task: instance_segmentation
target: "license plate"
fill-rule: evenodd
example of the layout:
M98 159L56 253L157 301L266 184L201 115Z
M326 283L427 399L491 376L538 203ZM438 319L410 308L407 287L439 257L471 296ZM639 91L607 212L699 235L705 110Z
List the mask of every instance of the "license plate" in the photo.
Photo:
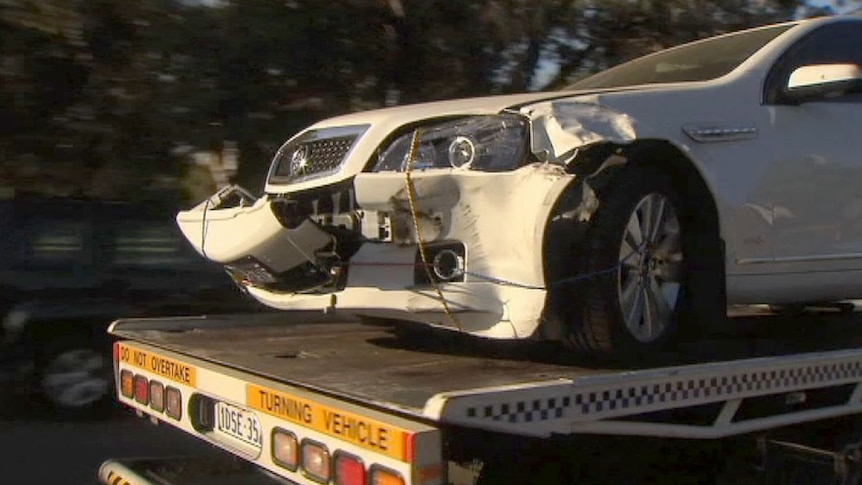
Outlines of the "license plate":
M256 416L252 413L239 407L223 402L217 402L215 405L216 431L227 436L258 448L262 448L263 435L260 424Z

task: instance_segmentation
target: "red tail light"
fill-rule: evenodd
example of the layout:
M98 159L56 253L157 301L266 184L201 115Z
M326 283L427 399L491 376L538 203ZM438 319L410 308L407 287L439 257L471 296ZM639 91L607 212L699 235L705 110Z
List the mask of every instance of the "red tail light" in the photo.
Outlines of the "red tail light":
M363 462L357 457L340 451L335 453L334 464L334 481L336 485L366 485L366 471Z
M149 403L149 383L146 377L141 375L137 375L134 379L134 388L135 400L140 403L145 405Z

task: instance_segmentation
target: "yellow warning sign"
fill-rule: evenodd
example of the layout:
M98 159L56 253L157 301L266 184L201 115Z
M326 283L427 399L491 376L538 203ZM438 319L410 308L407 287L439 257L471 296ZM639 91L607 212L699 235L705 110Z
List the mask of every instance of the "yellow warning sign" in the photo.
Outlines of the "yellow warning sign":
M356 414L331 407L287 393L248 383L246 393L248 406L259 411L275 416L356 445L391 457L406 462L410 462L409 444L413 434L409 431Z
M129 364L140 369L154 373L171 380L192 387L196 387L196 368L190 365L177 360L167 358L152 352L142 350L124 343L119 343L119 357L120 362Z

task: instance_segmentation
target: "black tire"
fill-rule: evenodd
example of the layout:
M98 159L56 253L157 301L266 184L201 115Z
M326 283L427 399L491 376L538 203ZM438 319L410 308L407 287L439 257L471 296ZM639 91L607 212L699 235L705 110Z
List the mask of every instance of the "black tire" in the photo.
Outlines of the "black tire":
M54 414L64 418L82 418L97 417L109 409L113 402L114 384L110 346L96 343L83 337L69 338L48 344L43 350L38 361L35 388L39 402L43 403Z
M681 195L668 175L653 167L628 167L600 196L600 204L588 234L581 272L593 276L570 289L578 303L568 317L568 334L563 343L575 351L620 360L641 360L654 357L679 335L682 314L698 319L697 313L713 312L724 306L722 277L717 259L720 253L716 228L708 228L695 203ZM701 291L703 299L715 302L700 304L695 300L694 287ZM655 228L647 223L652 219L660 220ZM697 265L693 261L693 255L697 255ZM637 242L637 234L643 237Z

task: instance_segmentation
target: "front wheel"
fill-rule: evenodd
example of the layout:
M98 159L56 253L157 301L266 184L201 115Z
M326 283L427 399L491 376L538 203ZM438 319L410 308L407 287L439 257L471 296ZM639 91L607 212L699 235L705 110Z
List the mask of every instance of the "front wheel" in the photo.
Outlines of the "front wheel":
M580 297L579 311L573 312L566 342L572 348L594 354L632 359L650 356L674 338L679 328L679 318L690 296L692 259L709 257L706 250L700 251L692 234L694 227L694 210L673 186L670 177L653 168L632 168L621 174L621 179L604 194L588 237L584 259L587 273L595 276L572 290L574 299Z

